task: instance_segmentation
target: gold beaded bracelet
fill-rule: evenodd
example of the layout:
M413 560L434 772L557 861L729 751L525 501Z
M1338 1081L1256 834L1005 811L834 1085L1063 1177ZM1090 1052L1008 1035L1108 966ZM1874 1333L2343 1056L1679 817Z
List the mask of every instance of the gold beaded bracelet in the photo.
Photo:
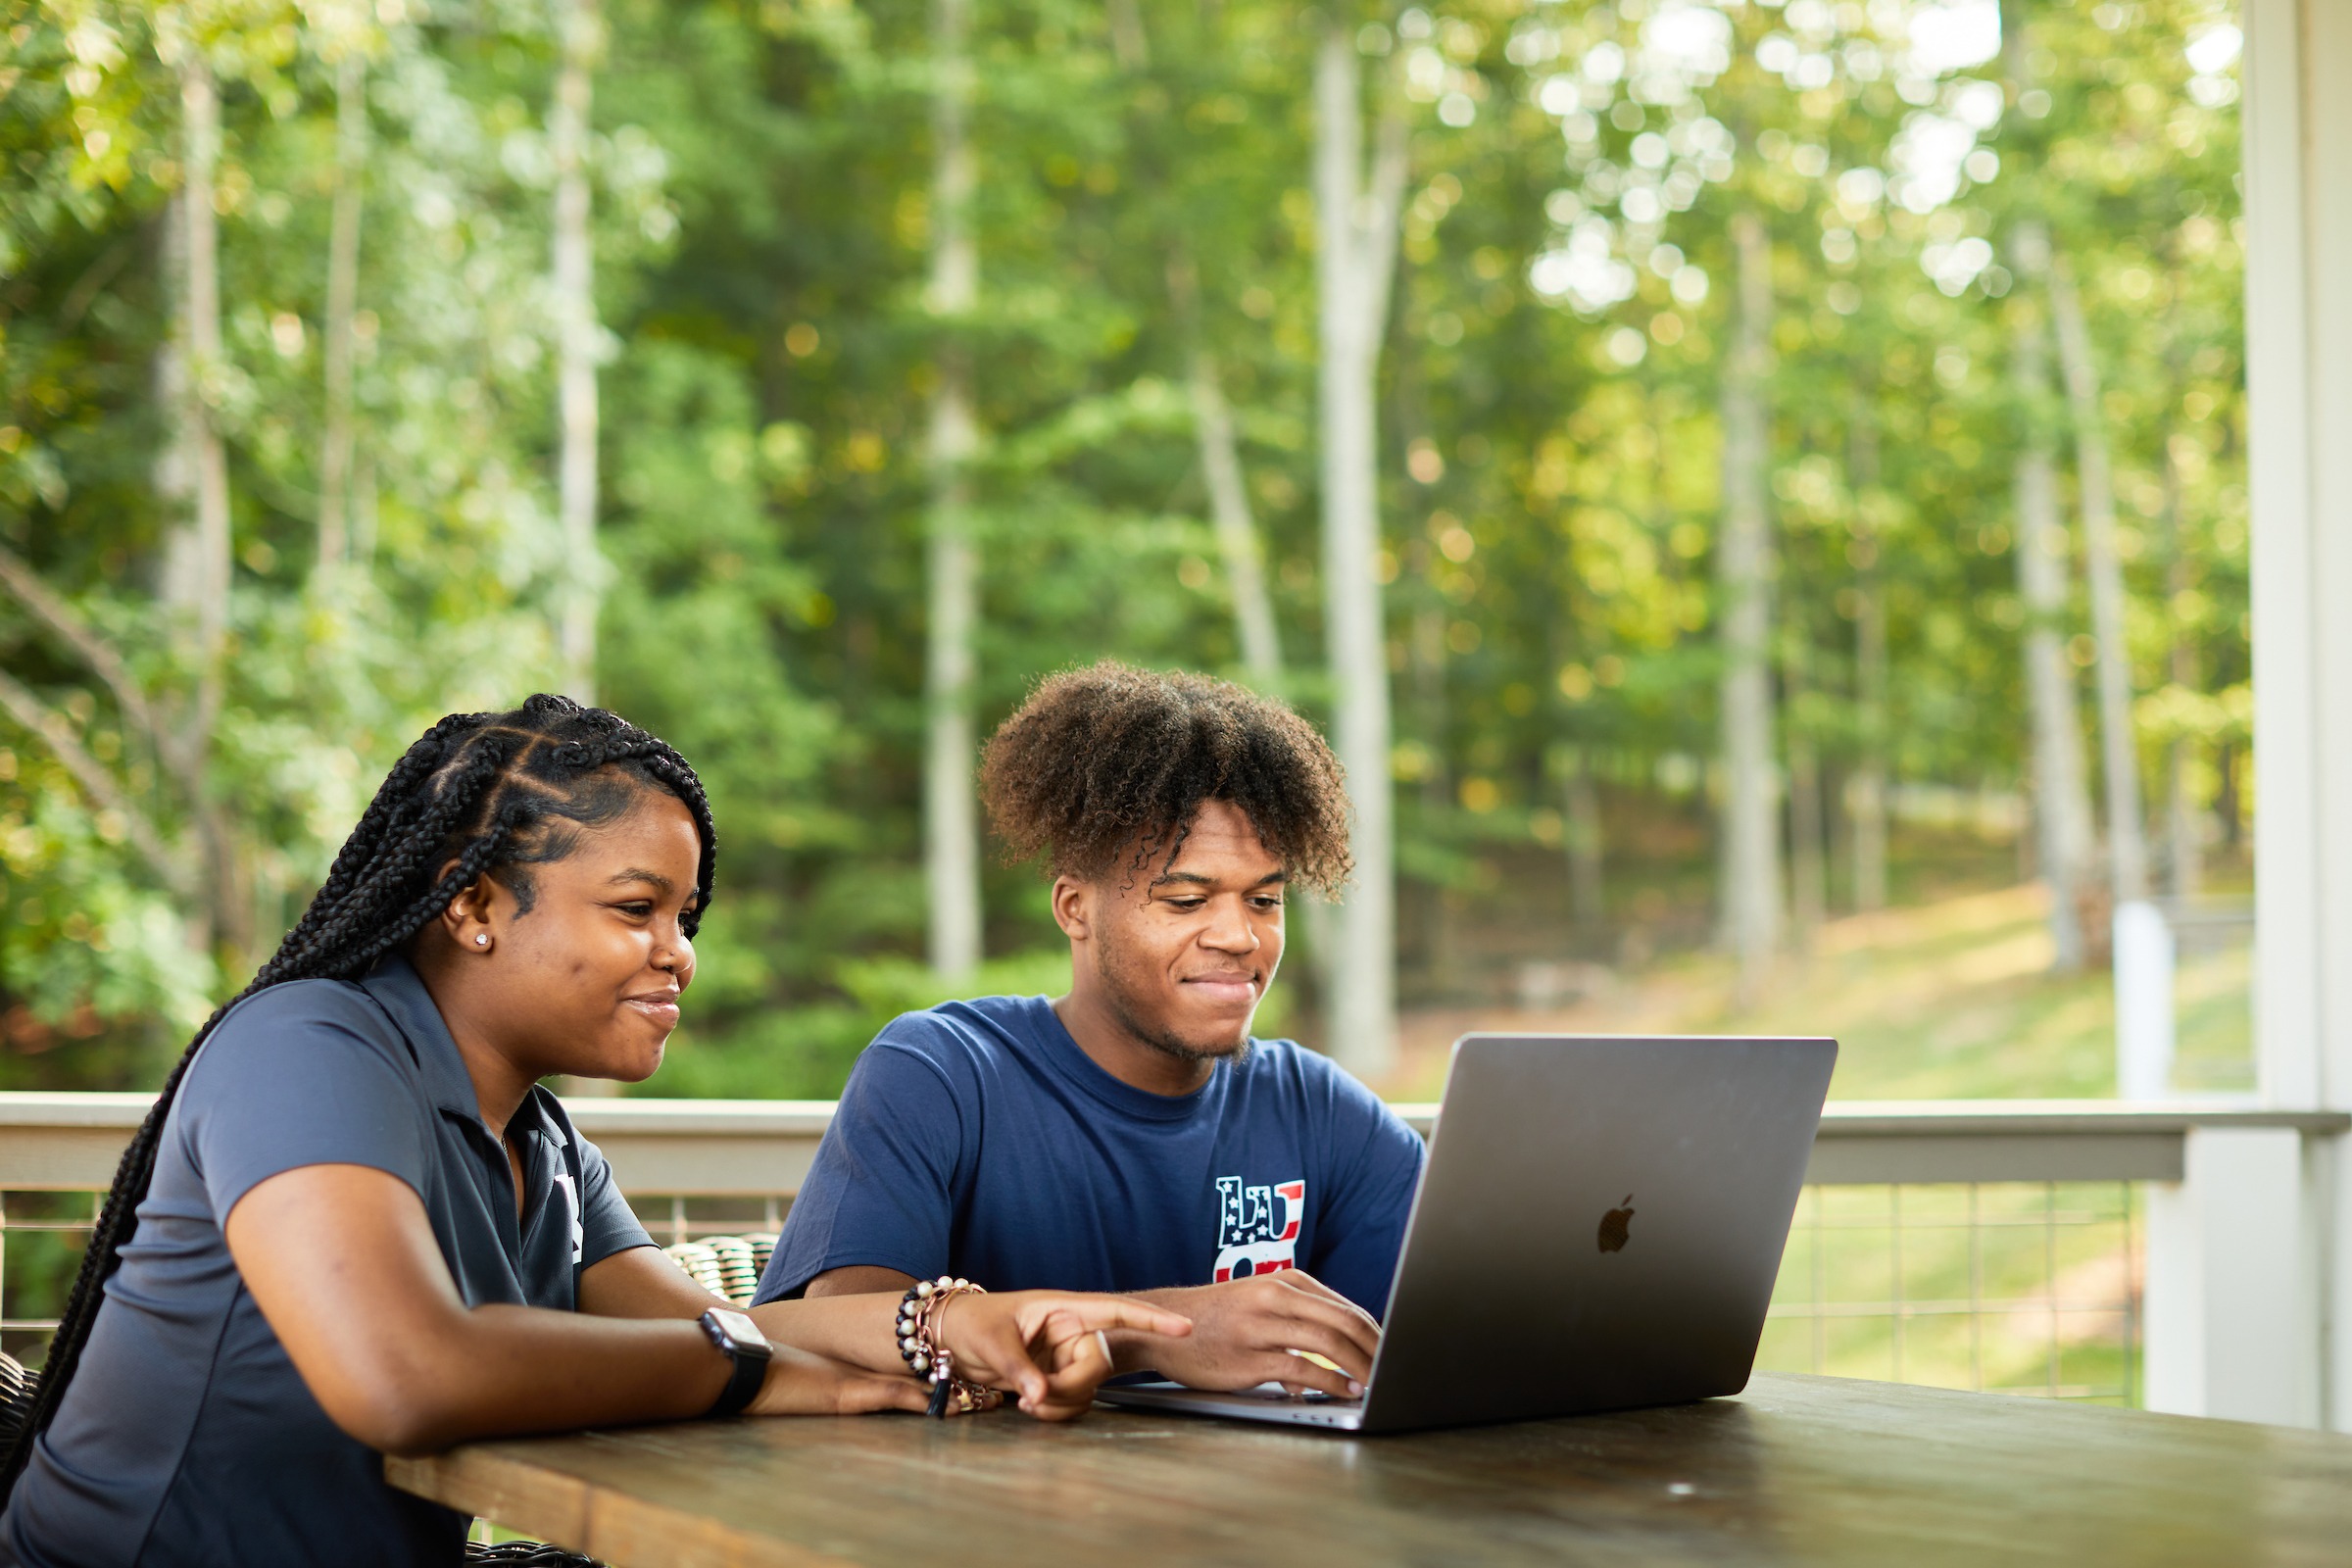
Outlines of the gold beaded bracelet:
M986 1294L985 1289L966 1280L943 1275L938 1280L919 1282L906 1293L897 1312L896 1332L900 1353L915 1376L927 1379L932 1391L926 1413L944 1419L952 1404L962 1413L994 1407L1003 1397L997 1392L956 1376L952 1353L938 1342L938 1325L946 1303L958 1296Z

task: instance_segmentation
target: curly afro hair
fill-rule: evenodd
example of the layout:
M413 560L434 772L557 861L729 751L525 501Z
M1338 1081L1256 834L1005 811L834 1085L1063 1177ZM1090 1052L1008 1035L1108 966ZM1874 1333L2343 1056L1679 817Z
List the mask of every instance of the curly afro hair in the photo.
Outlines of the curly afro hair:
M1343 768L1315 729L1286 706L1228 682L1191 673L1159 673L1105 661L1046 678L986 743L981 769L982 798L1009 861L1043 859L1047 875L1101 879L1127 858L1129 872L1141 872L1156 858L1171 865L1201 804L1228 801L1243 811L1293 881L1335 897L1352 869Z

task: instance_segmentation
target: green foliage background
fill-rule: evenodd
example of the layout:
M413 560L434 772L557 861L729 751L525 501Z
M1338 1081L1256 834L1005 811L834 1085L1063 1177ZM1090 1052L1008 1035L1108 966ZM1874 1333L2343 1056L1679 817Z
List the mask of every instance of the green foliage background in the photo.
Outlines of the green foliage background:
M1411 117L1411 181L1381 389L1408 997L1460 987L1459 911L1497 905L1529 950L1622 952L1627 932L1702 936L1721 357L1734 212L1767 216L1776 297L1773 449L1788 730L1813 738L1836 783L1856 758L1854 591L1866 571L1888 597L1896 777L1915 783L2013 791L2025 771L2009 483L2023 429L2066 413L2021 405L2008 378L2010 224L2044 218L2085 293L2117 460L2143 758L2189 736L2196 809L2242 815L2247 664L2236 88L2210 0L2031 0L2033 91L2004 89L1999 59L1929 73L1905 62L1938 6L1455 0L1404 10L1349 5L1370 80ZM927 309L929 12L919 0L609 0L592 148L604 365L601 699L679 745L710 784L724 850L694 1012L660 1093L828 1095L879 1019L949 990L918 965L924 404L942 345L962 336L980 366L983 724L1044 671L1102 655L1233 671L1240 662L1183 387L1196 341L1222 363L1300 706L1320 709L1309 12L1261 0L978 0L981 310L948 322ZM230 683L203 791L229 808L262 934L284 928L392 756L443 710L503 706L554 680L553 330L547 301L552 12L521 0L193 0L0 2L0 540L102 636L166 710L190 686L156 600L170 514L152 478L166 430L152 367L172 315L164 214L180 181L175 50L203 48L221 83L225 143L219 193L226 354L206 393L228 438L235 541ZM258 954L191 941L191 914L37 730L0 727L0 1087L139 1085ZM366 56L369 120L361 285L362 570L313 572L335 59ZM0 659L169 837L194 829L110 687L19 602L0 595ZM1556 894L1563 770L1578 748L1597 762L1611 826L1610 929L1576 931ZM1059 964L1028 872L990 871L987 987L1053 988ZM1974 139L1948 193L1904 196L1936 133ZM1720 22L1721 63L1666 47L1701 9ZM1196 309L1170 294L1178 258L1199 275ZM1598 292L1555 286L1575 255Z

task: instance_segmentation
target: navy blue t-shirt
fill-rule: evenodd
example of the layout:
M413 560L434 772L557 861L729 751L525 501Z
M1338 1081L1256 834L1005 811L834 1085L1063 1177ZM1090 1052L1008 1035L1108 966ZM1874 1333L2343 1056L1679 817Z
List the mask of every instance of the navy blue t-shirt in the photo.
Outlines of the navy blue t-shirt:
M757 1300L796 1298L816 1274L853 1264L888 1267L920 1278L952 1273L1001 1291L1039 1288L1114 1292L1201 1285L1287 1267L1298 1267L1377 1315L1384 1310L1424 1149L1419 1138L1366 1088L1324 1057L1288 1041L1254 1042L1243 1057L1218 1063L1202 1089L1174 1098L1126 1085L1086 1056L1043 996L952 1003L894 1020L859 1058L761 1282Z
M63 1404L0 1519L0 1561L29 1568L254 1568L274 1564L381 1568L462 1561L465 1517L388 1487L379 1455L336 1427L318 1403L245 1288L222 1236L226 1217L247 1191L282 1171L325 1162L370 1166L405 1180L423 1200L440 1250L465 1300L575 1310L578 1272L649 1239L612 1184L607 1164L544 1089L533 1089L510 1123L524 1159L525 1202L518 1226L509 1158L483 1122L463 1059L420 978L397 957L363 982L294 981L243 1002L208 1039L165 1120L152 1186Z

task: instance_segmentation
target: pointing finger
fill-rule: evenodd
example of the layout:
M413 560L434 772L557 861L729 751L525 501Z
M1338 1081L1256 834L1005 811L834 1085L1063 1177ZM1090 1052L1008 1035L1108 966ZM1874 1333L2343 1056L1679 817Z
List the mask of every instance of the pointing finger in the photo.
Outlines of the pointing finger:
M1193 1327L1192 1320L1184 1315L1131 1297L1084 1298L1079 1312L1079 1323L1085 1328L1100 1332L1114 1329L1139 1331L1172 1338L1191 1335Z
M1076 1333L1130 1330L1173 1338L1190 1335L1193 1323L1185 1316L1131 1297L1053 1294L1040 1293L1035 1304L1040 1309L1034 1318L1038 1332L1054 1332L1057 1339Z

